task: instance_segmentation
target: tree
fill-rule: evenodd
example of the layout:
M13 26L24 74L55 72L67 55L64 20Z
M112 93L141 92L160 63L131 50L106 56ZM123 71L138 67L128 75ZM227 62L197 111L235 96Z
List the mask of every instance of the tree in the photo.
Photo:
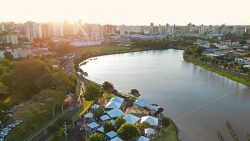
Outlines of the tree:
M162 123L163 127L167 128L170 124L170 121L167 117L163 116L162 119Z
M118 117L115 121L115 125L116 129L118 129L125 123L126 123L125 119L122 118L124 117Z
M0 94L4 94L9 93L9 88L6 86L1 82L0 83Z
M54 117L56 108L58 105L58 107L62 105L63 103L63 99L64 101L65 96L62 92L57 90L45 89L46 90L42 90L38 95L34 97L34 101L35 100L39 102L44 104L44 106L46 106L51 113L52 115L52 117Z
M136 89L132 89L130 92L130 94L136 97L139 97L140 95L139 91Z
M117 132L119 137L124 140L128 140L134 137L136 137L140 135L140 132L138 128L133 124L129 123L126 123L124 124L119 128Z
M9 60L12 60L13 58L13 56L11 52L7 51L5 51L4 54L5 58Z
M90 100L95 100L99 97L100 97L102 93L101 92L100 86L99 88L96 84L90 84L88 85L87 86L85 90L85 92L83 96L85 99L85 100L92 101Z
M104 91L109 92L111 93L114 89L114 87L112 83L106 81L102 84L102 89L103 87Z
M106 133L110 131L114 131L115 129L114 125L109 121L108 123L107 121L104 125L104 132Z
M52 83L53 81L53 86L58 90L60 90L66 93L68 93L70 91L74 91L75 87L75 83L74 81L76 80L71 79L70 76L69 76L64 72L61 70L58 71L54 73L53 74L53 78Z
M146 121L142 122L142 123L138 125L138 128L142 131L147 128L151 127L151 125Z
M95 110L94 109L94 113L93 111L95 117L99 117L98 118L104 114L104 109L103 108L99 108Z
M113 99L114 95L107 92L106 91L103 95L103 96L108 102L112 97Z
M105 137L104 139L103 135L95 133L95 134L90 135L88 141L105 141Z
M41 90L37 84L37 81L46 74L51 73L51 72L47 64L44 62L40 60L34 59L30 60L27 60L15 63L13 69L10 74L8 79L9 83L6 85L10 88L11 92L12 93L16 96L22 99L26 99L31 97L31 96L36 94Z
M250 70L247 74L247 80L250 81Z

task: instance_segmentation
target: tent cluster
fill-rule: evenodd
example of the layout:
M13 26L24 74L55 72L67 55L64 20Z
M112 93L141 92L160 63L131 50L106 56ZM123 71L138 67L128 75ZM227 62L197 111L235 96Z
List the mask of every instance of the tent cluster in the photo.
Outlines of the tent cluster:
M92 134L97 132L102 134L105 136L105 140L108 141L123 141L117 134L115 131L112 131L105 133L104 129L104 125L108 122L109 122L115 126L115 119L118 117L122 117L125 121L126 123L139 124L143 123L144 122L148 122L149 124L152 128L148 128L144 130L144 136L140 136L137 140L138 141L149 141L151 136L151 135L155 134L155 130L153 128L158 126L159 125L158 120L159 119L155 117L147 114L140 116L136 114L129 113L125 114L125 112L121 110L121 106L123 105L124 101L124 99L120 97L116 96L109 100L107 104L103 106L97 104L93 104L90 108L87 113L82 116L83 118L87 123L82 126L81 130L86 130L88 134ZM154 105L153 105L149 102L143 99L138 98L134 103L134 105L145 108L145 107L149 107L151 109L156 111L159 107L160 106ZM96 110L100 108L104 108L105 109L104 114L98 117L95 117L93 113Z

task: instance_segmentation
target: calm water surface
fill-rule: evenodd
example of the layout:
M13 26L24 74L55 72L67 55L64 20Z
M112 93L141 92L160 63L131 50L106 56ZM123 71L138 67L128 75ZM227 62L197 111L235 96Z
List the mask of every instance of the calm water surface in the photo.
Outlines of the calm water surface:
M166 50L162 51L149 51L102 56L95 60L90 62L80 67L89 74L88 78L99 83L106 81L112 82L119 91L127 92L131 89L136 88L141 92L141 97L158 104L165 109L165 113L175 121L180 131L180 137L182 141L217 141L216 130L219 129L226 140L231 140L225 124L225 120L229 121L242 141L246 141L245 134L246 132L250 132L250 91L246 86L228 79L184 61L182 55L184 51L178 50Z

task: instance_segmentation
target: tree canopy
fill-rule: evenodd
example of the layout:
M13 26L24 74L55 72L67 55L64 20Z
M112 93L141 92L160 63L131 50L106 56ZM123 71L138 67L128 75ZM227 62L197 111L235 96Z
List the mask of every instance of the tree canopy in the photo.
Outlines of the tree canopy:
M13 58L13 56L11 52L7 51L4 52L4 57L9 60L12 60Z
M105 81L102 85L102 87L104 91L109 92L111 93L114 89L114 87L112 83Z
M107 121L104 125L104 132L107 133L107 132L115 130L115 128L113 124L109 121L108 123Z
M140 135L140 132L138 128L133 124L129 123L126 123L124 124L119 128L117 132L119 137L124 140L129 140L134 137L136 137Z
M123 120L123 117L118 117L115 121L115 125L116 129L118 129L126 122L124 118Z
M139 97L140 95L139 91L136 89L132 89L130 92L130 94L136 97Z
M88 141L105 141L105 137L104 139L103 135L95 133L95 134L90 135Z
M100 97L102 93L100 87L99 88L96 84L92 84L92 83L88 85L87 86L85 90L85 92L83 96L86 100L90 101L91 100L95 100L99 97Z

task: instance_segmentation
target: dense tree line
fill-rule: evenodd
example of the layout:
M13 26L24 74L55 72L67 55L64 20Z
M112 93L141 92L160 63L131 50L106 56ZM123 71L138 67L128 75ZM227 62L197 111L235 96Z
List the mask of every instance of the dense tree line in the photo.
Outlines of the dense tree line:
M15 101L19 101L28 100L37 95L44 90L50 90L59 91L63 93L68 93L69 91L73 92L75 88L76 82L75 78L73 76L69 76L62 71L54 69L44 61L37 59L31 59L20 61L9 61L5 59L0 59L0 96L4 101L4 98L9 97L15 98Z

